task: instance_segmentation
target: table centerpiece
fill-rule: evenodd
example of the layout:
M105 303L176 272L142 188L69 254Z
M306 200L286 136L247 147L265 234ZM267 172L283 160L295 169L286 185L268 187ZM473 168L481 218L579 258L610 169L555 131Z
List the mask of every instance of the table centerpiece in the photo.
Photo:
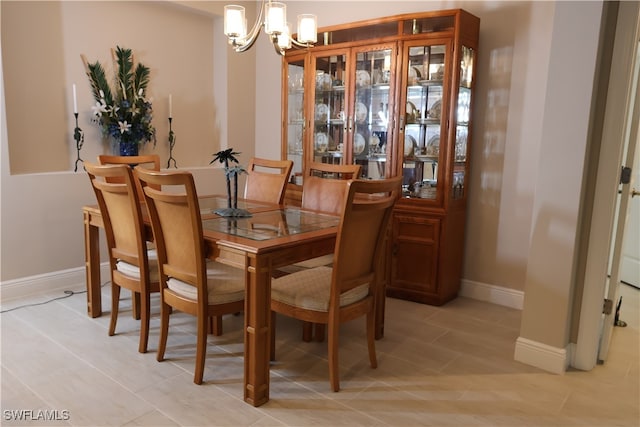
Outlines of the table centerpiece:
M155 128L152 124L152 102L145 97L147 87L150 81L150 69L139 62L135 65L132 50L117 46L112 52L116 69L114 79L113 90L108 82L104 68L100 62L89 63L83 54L81 55L90 84L93 96L96 103L92 108L94 122L100 126L105 137L109 137L119 145L119 155L130 156L138 155L140 145L153 141L155 146L156 138Z

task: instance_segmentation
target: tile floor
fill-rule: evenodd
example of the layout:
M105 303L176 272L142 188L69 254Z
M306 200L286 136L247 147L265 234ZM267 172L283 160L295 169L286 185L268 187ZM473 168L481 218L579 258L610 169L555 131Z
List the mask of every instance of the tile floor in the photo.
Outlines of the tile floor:
M377 343L378 369L370 370L366 353L363 321L355 321L345 327L341 336L341 391L335 394L329 390L325 343L301 343L298 323L279 317L278 322L277 362L271 365L271 402L256 409L242 402L242 316L225 317L223 337L210 337L204 384L198 387L192 383L195 343L193 318L176 312L172 319L166 361L159 364L155 359L158 319L153 318L149 354L137 354L138 329L130 314L129 299L124 300L116 337L107 337L108 313L94 320L86 316L85 293L43 304L6 311L1 316L1 425L148 426L353 426L640 426L639 291L625 286L621 318L630 324L625 328L616 328L609 360L590 372L572 371L557 376L514 361L514 344L519 332L520 311L460 297L443 307L434 307L388 298L385 337ZM42 296L3 304L2 310L47 299ZM103 303L109 308L109 292L107 287L103 288ZM42 420L46 416L57 416L58 420Z

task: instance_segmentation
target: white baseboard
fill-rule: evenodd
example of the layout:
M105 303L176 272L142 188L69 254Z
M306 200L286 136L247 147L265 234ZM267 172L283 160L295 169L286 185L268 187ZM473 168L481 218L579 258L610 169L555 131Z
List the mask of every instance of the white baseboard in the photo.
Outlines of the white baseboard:
M81 267L33 276L12 280L0 282L0 303L16 299L42 294L46 294L58 292L62 292L66 290L80 291L86 289L86 269ZM102 283L109 279L109 264L105 262L101 264L101 273Z
M569 366L570 356L570 347L564 348L558 348L521 337L516 340L514 356L514 360L530 365L555 374L564 374Z
M461 288L458 295L478 300L493 303L499 305L521 310L523 309L524 293L525 292L516 290L464 279L461 282Z
M86 288L85 268L76 268L7 281L0 282L0 301L5 301L45 293L68 290L77 290ZM498 286L463 279L459 295L516 309L523 310L524 292ZM109 278L108 263L101 263L101 275L103 283Z
M516 340L514 356L514 360L524 363L555 374L564 374L569 366L571 345L567 349L554 347L521 337ZM462 280L462 283L459 295L516 309L522 310L524 301L524 292L498 286L467 280Z

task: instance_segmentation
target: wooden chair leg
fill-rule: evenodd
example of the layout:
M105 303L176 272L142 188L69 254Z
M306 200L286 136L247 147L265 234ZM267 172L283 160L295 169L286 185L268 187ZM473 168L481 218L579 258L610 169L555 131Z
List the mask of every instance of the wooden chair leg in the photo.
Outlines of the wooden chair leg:
M275 361L275 347L276 337L275 339L276 331L276 313L275 311L271 311L271 315L270 336L270 359L271 361Z
M366 319L367 327L366 335L367 333L367 340L370 364L373 369L377 368L377 360L375 346L375 336L376 332L375 327L375 312L372 310L367 313Z
M335 324L338 322L330 322L328 326L328 346L329 378L331 387L334 392L339 392L339 365L338 361L339 331L339 325Z
M139 292L132 291L132 315L134 319L139 320L140 320L141 316L141 296Z
M163 361L166 348L168 332L169 320L169 315L171 308L168 304L162 303L161 306L161 320L159 340L158 348L157 353L157 361Z
M120 286L116 284L112 284L111 291L112 296L111 313L110 323L108 335L113 336L115 332L119 310Z
M302 340L305 342L309 342L312 340L313 330L313 323L305 321L303 321L302 328Z
M150 296L147 292L146 295L141 295L141 314L139 346L139 353L146 353L147 351L149 333L150 321Z
M197 335L196 356L194 378L194 383L199 385L202 384L204 371L205 360L206 356L207 336L207 324L208 322L207 317L198 317L197 322Z
M315 336L314 338L316 342L323 342L325 338L325 324L316 323L315 325L314 323L315 329Z
M223 333L223 324L222 317L223 316L220 315L216 316L210 316L208 319L208 331L209 333L214 335L215 336L221 336Z

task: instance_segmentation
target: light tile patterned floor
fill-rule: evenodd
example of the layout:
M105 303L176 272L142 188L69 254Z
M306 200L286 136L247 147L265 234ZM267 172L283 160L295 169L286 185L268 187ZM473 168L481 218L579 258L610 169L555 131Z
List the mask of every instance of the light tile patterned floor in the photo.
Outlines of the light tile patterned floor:
M434 307L388 298L385 338L377 342L378 370L369 369L362 321L355 321L345 327L341 336L341 391L335 394L329 390L325 343L302 343L298 323L279 317L278 321L277 361L271 365L271 402L256 409L242 402L242 316L226 316L223 337L210 337L204 385L192 384L195 344L193 318L182 314L173 315L166 362L155 361L158 321L156 308L148 354L137 354L138 325L130 316L129 298L124 301L116 337L107 337L108 313L95 320L86 315L84 294L2 313L1 318L2 425L151 426L531 426L640 426L639 291L625 286L621 318L629 323L627 328L616 328L609 360L590 372L571 371L563 375L549 374L513 360L514 345L519 332L520 311L459 297L443 307ZM32 411L31 416L58 415L59 421L18 421L19 411ZM4 304L2 310L48 298L42 296ZM109 290L103 288L103 303L109 308Z

